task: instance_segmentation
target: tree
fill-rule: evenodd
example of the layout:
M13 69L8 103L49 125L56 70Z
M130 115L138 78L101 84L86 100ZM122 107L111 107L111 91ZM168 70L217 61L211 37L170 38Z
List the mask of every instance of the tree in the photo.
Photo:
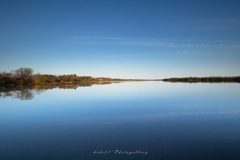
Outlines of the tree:
M18 77L16 78L21 78L27 80L29 77L30 79L31 74L32 76L33 70L34 69L28 68L20 68L17 70L13 70L14 74Z

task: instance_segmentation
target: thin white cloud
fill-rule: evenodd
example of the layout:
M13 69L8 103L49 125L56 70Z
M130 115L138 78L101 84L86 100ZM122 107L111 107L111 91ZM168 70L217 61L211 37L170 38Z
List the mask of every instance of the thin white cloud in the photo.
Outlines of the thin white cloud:
M192 40L166 40L160 39L138 38L140 39L133 38L103 37L72 37L70 38L74 40L73 43L83 45L131 45L150 46L164 47L177 48L240 48L240 43L235 43L232 41L209 41L206 43L202 43ZM196 42L194 43L187 43L187 41Z
M121 55L108 55L104 56L102 55L98 57L114 58L127 57L133 57L146 56L146 54L123 54Z
M229 23L240 23L240 19L232 18L227 18L225 19L206 19L203 21L209 22L213 22L214 23L218 22Z
M71 39L79 39L79 40L83 39L87 40L85 39L90 39L94 40L95 39L110 40L121 40L132 39L130 38L125 38L111 37L92 37L86 36L88 37L78 36L74 36L76 37L71 37Z
M208 47L225 48L240 48L240 45L232 44L192 44L188 43L184 44L174 43L170 43L154 42L119 42L116 44L120 44L135 45L140 45L153 46L166 47L179 48L177 47L186 48L201 48Z

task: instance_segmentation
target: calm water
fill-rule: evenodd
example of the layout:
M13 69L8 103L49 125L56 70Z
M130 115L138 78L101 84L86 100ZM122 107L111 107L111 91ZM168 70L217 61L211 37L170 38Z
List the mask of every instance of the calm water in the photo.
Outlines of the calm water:
M75 85L47 86L31 86L16 88L8 88L0 87L1 91L0 106L0 159L6 160L11 159L32 159L52 159L101 160L147 159L240 159L240 84L232 83L223 83L217 84L199 83L195 84L183 83L153 82L126 82L101 85L91 85L83 87Z

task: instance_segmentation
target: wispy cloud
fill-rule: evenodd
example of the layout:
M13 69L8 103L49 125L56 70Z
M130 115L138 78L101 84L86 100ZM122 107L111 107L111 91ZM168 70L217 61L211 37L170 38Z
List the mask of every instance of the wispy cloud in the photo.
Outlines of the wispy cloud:
M146 54L124 54L120 55L107 55L103 56L105 55L100 55L99 57L114 58L118 58L125 57L133 57L146 56Z
M240 45L232 44L203 44L205 43L199 44L194 44L188 43L184 44L174 43L170 43L154 42L118 42L117 44L135 45L141 45L152 46L167 47L180 48L178 47L185 48L198 48L209 47L226 48L239 48L240 46Z
M92 39L92 40L96 39L109 40L122 40L127 38L110 37L92 37L86 36L88 37L78 36L74 36L76 37L71 37L71 39Z
M175 48L240 48L240 44L239 43L235 43L232 41L210 41L207 43L203 43L197 42L193 40L169 40L161 39L137 38L130 38L112 37L71 37L71 38L75 44L86 45L131 45L150 46L164 47ZM194 43L190 43L190 42L196 42ZM186 41L191 41L189 42Z
M240 19L232 18L226 18L224 19L205 19L202 21L217 23L215 22L219 23L217 22L226 23L240 23Z

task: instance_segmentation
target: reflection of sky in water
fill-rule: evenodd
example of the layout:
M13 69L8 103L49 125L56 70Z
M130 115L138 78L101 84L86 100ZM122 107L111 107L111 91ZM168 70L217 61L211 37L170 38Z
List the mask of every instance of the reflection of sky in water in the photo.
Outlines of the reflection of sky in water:
M36 96L31 100L27 101L21 101L17 99L10 98L0 99L1 103L0 111L1 117L1 124L6 125L14 121L29 123L37 121L41 122L45 121L49 122L52 121L64 123L69 122L83 124L88 122L91 123L116 123L128 121L157 120L167 118L173 118L191 116L195 117L212 116L220 116L239 115L240 111L240 102L239 98L240 88L240 84L231 83L213 84L199 83L195 84L154 82L129 82L125 83L117 83L109 85L96 85L89 87L80 87L75 90L69 89L56 89L48 90Z
M240 88L240 84L195 84L152 82L130 82L125 83L117 83L109 85L94 85L90 87L80 87L75 90L71 89L51 89L34 96L32 100L22 100L9 97L0 99L0 159L114 159L118 160L127 159L229 159L239 159L240 155L239 151L240 143L240 127L239 123L240 117L240 100L239 96ZM93 155L94 150L115 150L117 149L131 151L141 150L149 153L145 156L111 155Z

